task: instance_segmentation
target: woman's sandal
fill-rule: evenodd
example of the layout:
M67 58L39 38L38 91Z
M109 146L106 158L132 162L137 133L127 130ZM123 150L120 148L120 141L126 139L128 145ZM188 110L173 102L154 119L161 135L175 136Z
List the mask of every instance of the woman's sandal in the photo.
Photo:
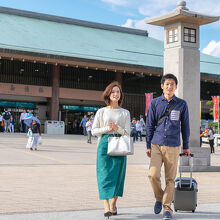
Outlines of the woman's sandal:
M110 212L113 214L111 215L117 215L117 208L116 206L114 212Z
M108 220L111 215L112 217L112 212L108 211L109 212L105 212L104 215L106 217L108 217Z

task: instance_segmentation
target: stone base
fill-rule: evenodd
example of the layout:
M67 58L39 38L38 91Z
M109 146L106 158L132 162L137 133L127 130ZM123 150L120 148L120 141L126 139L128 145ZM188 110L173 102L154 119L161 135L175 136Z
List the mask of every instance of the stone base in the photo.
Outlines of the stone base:
M194 156L192 160L187 157L183 157L181 161L180 159L180 164L183 166L187 166L191 165L192 162L193 164L193 166L210 166L210 149L206 148L204 148L194 147L190 148L191 153L195 155Z
M195 172L220 172L220 166L211 166L210 159L210 149L207 148L193 147L191 148L190 149L191 153L195 154L193 155L195 156L191 159L187 157L183 157L181 161L180 159L180 164L182 167L182 171L185 172L189 172L190 170L190 166L192 166L192 171Z
M192 171L195 172L220 172L220 166L193 166ZM182 166L181 170L183 171L181 172L190 172L190 166Z

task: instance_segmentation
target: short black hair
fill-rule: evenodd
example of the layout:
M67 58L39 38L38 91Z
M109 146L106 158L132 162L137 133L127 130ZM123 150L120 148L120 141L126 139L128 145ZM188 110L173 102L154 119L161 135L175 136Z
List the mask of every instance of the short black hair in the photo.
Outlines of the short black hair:
M175 75L169 73L164 75L163 75L161 79L161 84L164 84L165 80L169 79L173 79L175 82L177 86L178 82L178 81Z

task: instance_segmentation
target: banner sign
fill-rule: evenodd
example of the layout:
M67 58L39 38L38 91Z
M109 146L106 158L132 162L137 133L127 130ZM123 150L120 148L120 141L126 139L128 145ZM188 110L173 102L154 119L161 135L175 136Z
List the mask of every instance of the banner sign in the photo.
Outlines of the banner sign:
M86 106L70 105L62 105L62 109L65 110L81 111L90 112L96 112L99 108L100 107Z
M147 115L148 110L149 106L150 103L153 98L153 93L145 93L146 101L145 111L145 115Z
M36 107L35 103L29 102L24 102L8 101L0 101L0 106L7 107L27 108L32 108L32 109Z
M219 108L218 110L219 104L219 97L218 96L214 96L212 97L213 103L213 118L214 122L218 122L219 120L219 113L218 115L219 111Z

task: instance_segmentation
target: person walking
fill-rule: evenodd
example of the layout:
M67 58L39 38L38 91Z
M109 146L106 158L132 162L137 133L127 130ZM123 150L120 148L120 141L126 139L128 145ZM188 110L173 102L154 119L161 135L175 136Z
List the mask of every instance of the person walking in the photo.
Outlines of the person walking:
M21 130L23 133L26 133L26 124L24 122L25 117L26 119L27 114L25 109L23 109L23 111L20 116Z
M90 117L89 120L87 122L85 127L86 127L88 139L87 142L91 144L92 142L91 143L91 138L92 134L91 136L92 124L93 121Z
M83 128L83 132L84 136L87 136L86 125L86 124L88 120L87 115L84 115L84 116L81 121L79 126Z
M135 126L136 128L136 141L138 141L138 136L140 136L140 141L142 141L142 131L141 133L142 128L139 120L138 119Z
M9 127L10 123L10 117L11 113L9 112L7 108L6 108L3 114L4 127L4 131L7 132L8 132Z
M124 94L123 96L121 85L116 81L109 84L104 91L103 96L105 102L107 106L98 110L95 116L92 128L92 133L94 136L98 136L97 163L97 180L100 200L104 200L104 216L109 218L112 215L117 215L117 208L116 204L119 196L122 197L123 193L126 170L126 156L110 156L107 154L108 146L108 137L125 135L130 136L130 113L128 110L121 108L123 102ZM110 204L110 199L112 199Z
M37 150L38 140L41 135L40 127L40 123L39 125L35 120L33 120L30 128L29 128L31 131L31 137L29 145L30 144L29 148L30 146L30 150Z
M215 153L214 144L214 131L212 127L209 127L208 133L207 133L209 141L211 152L211 153Z
M186 101L176 97L174 93L177 88L178 80L173 74L165 74L161 80L161 86L163 93L161 96L152 100L149 106L146 123L146 128L147 156L151 158L148 176L152 186L156 201L154 207L154 214L160 214L163 205L163 219L172 219L172 215L173 211L171 207L171 204L173 200L174 190L174 182L176 175L180 149L180 133L182 133L183 153L189 156L190 152L188 144L190 133L188 107ZM166 185L164 191L161 187L161 170L162 164L164 164Z
M10 121L9 128L9 132L14 133L14 119L13 115L10 115Z

